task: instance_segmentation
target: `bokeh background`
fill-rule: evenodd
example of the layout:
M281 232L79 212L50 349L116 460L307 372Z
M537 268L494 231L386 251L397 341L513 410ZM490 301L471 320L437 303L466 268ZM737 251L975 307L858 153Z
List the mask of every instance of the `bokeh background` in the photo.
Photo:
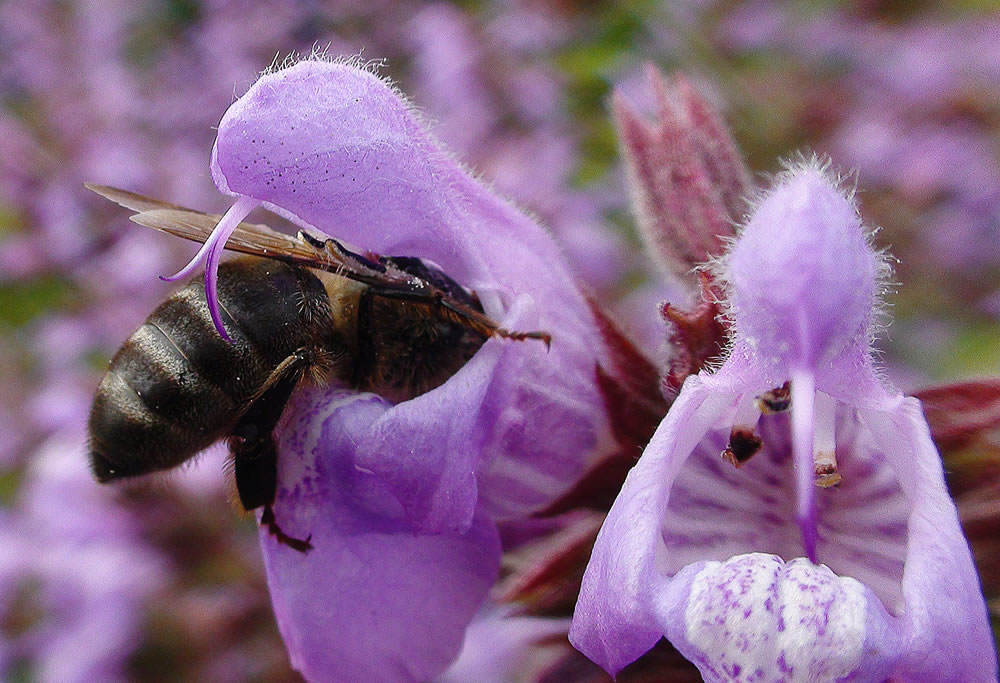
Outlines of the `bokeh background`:
M85 465L85 423L92 393L113 351L171 289L156 276L176 271L194 250L127 222L126 213L84 190L84 181L120 186L204 210L221 211L228 206L210 181L208 162L216 124L228 105L274 60L315 50L383 62L381 71L410 95L444 141L472 168L543 221L563 245L581 277L653 358L663 358L663 336L655 303L689 296L682 283L668 281L647 262L634 229L608 105L615 87L639 104L649 98L643 65L684 71L722 111L754 172L776 172L780 158L802 149L831 155L836 168L857 171L863 215L897 259L892 325L881 344L890 375L904 390L1000 372L1000 14L990 0L810 2L488 0L464 2L276 0L251 4L224 0L0 1L0 661L0 679L14 681L134 680L295 681L273 622L252 520L233 511L223 473L224 453L211 451L185 470L126 488L98 487ZM1000 557L997 536L1000 502L982 492L1000 480L1000 435L948 455L950 482L967 522L997 624Z

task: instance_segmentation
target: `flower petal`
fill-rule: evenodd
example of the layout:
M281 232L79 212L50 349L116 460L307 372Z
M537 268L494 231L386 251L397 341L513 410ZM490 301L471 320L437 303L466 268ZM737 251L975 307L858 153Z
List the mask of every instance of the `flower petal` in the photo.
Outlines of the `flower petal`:
M532 384L519 381L526 360L538 353L544 360L546 352L541 345L526 354L515 344L498 341L489 343L441 387L394 406L380 401L381 409L358 428L353 448L353 467L368 477L353 483L363 488L375 480L383 493L390 496L415 530L428 533L466 531L479 504L487 507L493 517L530 511L562 490L579 466L578 453L572 446L586 447L595 437L568 414L574 407L572 401L558 402L547 394L544 414L537 418L536 428L542 429L547 415L552 421L553 439L561 448L546 460L517 466L532 455L549 456L545 441L489 460L496 467L484 468L477 449L493 435L498 443L509 444L516 438L531 438L531 432L525 433L522 421L512 425L511 411L530 410L529 400L511 397L513 391L527 392ZM324 431L340 429L337 423L344 418L343 410L320 414L313 410L305 414ZM532 325L536 318L527 301L516 302L510 318L517 329ZM316 451L327 459L338 456L319 443ZM485 477L487 494L481 497L477 476ZM571 453L572 459L557 457L562 453ZM555 438L561 428L566 432L563 438ZM328 399L314 398L321 403Z
M511 362L510 344L489 344L443 385L432 391L392 407L372 422L363 439L358 441L355 457L356 466L381 479L399 502L414 528L426 532L465 531L472 522L477 503L476 458L469 458L470 446L479 440L490 414L483 409L493 380ZM334 415L327 420L326 429L341 417ZM428 423L428 415L434 416L433 423Z
M900 477L899 483L912 508L908 521L906 564L901 586L907 609L903 615L909 639L897 673L900 677L927 680L935 675L956 680L995 680L997 669L996 652L979 581L968 545L962 533L955 507L945 487L941 462L917 399L899 397L878 410L859 411L859 417Z
M784 664L825 680L819 662L840 662L852 680L883 680L887 674L918 680L945 676L946 665L961 673L961 680L989 680L996 666L980 588L953 506L944 487L939 460L915 401L873 390L836 409L836 449L843 480L838 488L816 490L816 554L829 578L818 574L808 579L839 600L847 599L829 576L863 582L863 625L828 624L843 634L824 644L806 629L761 643L725 646L741 632L725 619L715 619L713 628L692 635L688 612L693 596L691 582L710 563L772 553L793 565L807 550L798 519L792 421L787 412L762 417L757 428L765 446L738 470L720 460L733 411L712 409L712 400L728 406L746 400L747 388L760 384L734 357L714 375L700 375L688 383L626 483L601 532L585 577L571 635L573 644L612 673L620 669L665 635L712 680L735 680L734 664L749 676L759 667L768 675L795 677L768 663L785 651ZM788 653L788 639L798 638L839 654ZM746 567L786 580L789 570L754 561ZM972 645L959 656L927 656L957 648L959 642ZM829 617L857 621L850 611L837 611ZM865 656L852 660L847 650L861 646ZM773 629L760 627L756 633L773 634Z
M536 510L562 494L611 441L604 404L594 371L605 351L594 318L556 244L540 226L470 175L439 144L400 94L369 72L348 65L311 60L262 77L223 117L213 154L212 173L222 192L251 198L304 227L316 228L363 250L428 259L478 296L487 314L510 329L540 329L552 335L551 349L532 341L489 340L467 365L437 389L394 406L374 396L347 402L337 388L298 393L280 426L279 493L273 510L285 533L301 538L312 532L315 549L303 559L263 536L276 610L296 661L329 661L343 646L335 633L351 625L352 616L326 617L334 634L319 638L307 592L296 593L295 581L315 586L318 577L333 590L357 591L379 605L364 637L373 639L380 628L393 635L407 623L428 624L437 644L417 638L368 643L353 661L360 673L365 657L376 667L385 647L399 664L412 655L417 678L428 678L427 652L455 654L460 633L495 576L499 560L492 520ZM353 548L379 565L372 590L355 588L349 557ZM444 613L418 619L413 607L419 582ZM392 563L420 550L427 572L415 570L412 578ZM371 607L335 595L331 600L357 610ZM391 536L404 551L389 550ZM313 568L299 570L293 560Z
M458 653L466 628L497 576L501 548L495 525L486 515L475 514L466 533L423 534L415 530L390 493L354 462L355 440L390 406L376 396L343 394L316 408L336 415L320 436L292 429L282 431L279 492L274 506L276 518L286 532L301 537L311 533L313 549L306 555L280 544L262 528L260 534L274 610L294 667L310 680L427 680L442 672Z
M471 681L492 681L500 683L524 680L533 672L531 666L538 659L544 659L545 643L565 642L565 635L569 625L569 619L520 616L512 613L512 609L490 606L481 611L469 626L460 655L442 676L436 679L436 683L467 683Z
M803 558L786 563L777 556L756 553L736 556L724 562L700 562L684 568L656 603L663 632L685 657L697 665L706 681L741 681L774 680L834 681L852 675L851 680L882 681L891 673L900 640L888 623L891 619L875 595L855 579L838 577L827 566L814 564Z
M662 574L663 549L661 522L668 500L670 484L683 463L709 429L717 425L723 415L734 408L738 396L718 390L717 377L692 376L686 381L681 393L650 442L643 456L630 473L600 532L584 577L569 636L571 643L593 661L613 675L653 646L663 633L654 611L655 596L666 586L666 576Z
M736 337L727 363L716 373L689 380L625 484L597 539L571 630L572 642L613 674L665 636L711 680L995 680L996 659L981 591L953 504L946 493L940 460L916 401L888 391L873 368L869 346L884 261L870 246L853 204L814 161L789 170L762 201L725 260ZM761 416L754 398L791 380L791 413L762 399ZM711 405L736 405L729 417ZM735 468L720 463L720 450Z

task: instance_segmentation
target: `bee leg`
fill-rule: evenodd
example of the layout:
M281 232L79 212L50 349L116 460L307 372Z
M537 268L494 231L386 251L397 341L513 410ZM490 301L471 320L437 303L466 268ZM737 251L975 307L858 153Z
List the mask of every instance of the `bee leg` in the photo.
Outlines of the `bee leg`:
M304 373L312 363L312 353L307 349L299 349L283 361L273 372L234 428L228 441L233 460L237 491L243 508L249 511L264 506L260 521L279 542L303 553L312 549L311 535L304 539L297 539L284 533L276 521L272 507L275 498L277 483L277 452L272 432L282 413L290 395Z

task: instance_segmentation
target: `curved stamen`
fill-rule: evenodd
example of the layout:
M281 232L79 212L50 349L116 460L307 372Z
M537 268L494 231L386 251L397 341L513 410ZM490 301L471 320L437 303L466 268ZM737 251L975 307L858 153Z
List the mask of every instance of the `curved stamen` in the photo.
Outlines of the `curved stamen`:
M201 246L196 254L191 258L187 264L178 271L171 275L167 276L162 275L158 277L163 281L172 282L189 277L195 272L204 260L207 254L215 240L218 227L216 227L210 236Z
M161 276L162 280L173 281L187 277L197 270L202 261L205 261L205 293L211 317L218 332L226 341L232 341L224 328L217 298L217 270L222 252L229 237L242 220L255 208L259 205L260 201L247 196L240 196L220 220L198 252L181 270L170 276Z

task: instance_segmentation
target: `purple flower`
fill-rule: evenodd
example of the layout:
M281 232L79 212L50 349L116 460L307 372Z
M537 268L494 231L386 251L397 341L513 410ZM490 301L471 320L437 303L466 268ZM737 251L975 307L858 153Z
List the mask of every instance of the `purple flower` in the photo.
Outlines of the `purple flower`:
M817 161L799 163L777 178L718 267L726 286L735 337L727 361L715 372L691 376L626 482L601 531L587 569L570 634L574 646L613 674L665 637L710 680L994 680L996 660L978 579L943 479L940 460L917 401L887 388L873 363L871 349L886 272L885 259L872 248L854 206Z
M401 96L371 72L345 64L310 60L264 76L223 116L211 162L218 187L237 199L207 245L208 277L229 225L258 203L298 223L382 254L427 258L478 294L487 314L510 329L542 329L552 334L551 350L542 344L491 340L445 385L397 406L378 396L328 388L298 393L279 428L279 486L274 511L286 532L302 538L311 533L314 550L305 556L261 534L275 614L295 667L311 679L427 680L443 671L459 651L466 628L498 574L501 547L495 522L524 516L558 497L598 456L608 434L603 402L596 385L595 367L604 353L597 326L554 242L536 223L467 174L430 134Z

